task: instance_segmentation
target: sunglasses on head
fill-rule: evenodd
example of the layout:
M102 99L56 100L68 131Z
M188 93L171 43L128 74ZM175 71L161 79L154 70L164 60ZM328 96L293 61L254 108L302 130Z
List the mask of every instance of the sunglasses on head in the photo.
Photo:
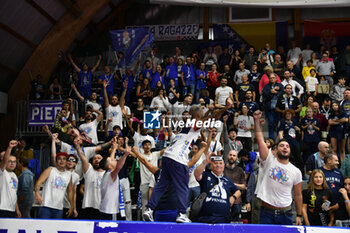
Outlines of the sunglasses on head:
M67 161L76 162L76 159L72 158L68 158Z

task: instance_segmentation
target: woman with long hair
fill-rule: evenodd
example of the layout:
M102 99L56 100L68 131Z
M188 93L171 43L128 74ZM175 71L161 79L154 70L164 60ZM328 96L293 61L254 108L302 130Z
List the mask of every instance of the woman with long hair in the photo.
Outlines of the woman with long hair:
M344 188L341 188L339 191L341 194L336 205L333 208L336 213L336 220L350 220L350 178L348 175L344 180Z
M309 183L306 188L302 192L303 198L303 202L302 213L305 225L316 226L332 226L334 222L334 212L329 211L329 207L332 200L332 193L327 185L324 173L319 169L315 169L312 173Z
M143 103L144 101L145 108L149 108L150 105L153 97L153 94L150 86L150 82L148 78L144 78L142 82L142 83L139 84L136 91L136 97L141 98L143 98Z
M218 86L219 88L220 82L219 80L220 74L217 70L217 64L214 63L211 67L211 70L207 72L207 86L209 91L210 99L214 100L215 98L215 91Z

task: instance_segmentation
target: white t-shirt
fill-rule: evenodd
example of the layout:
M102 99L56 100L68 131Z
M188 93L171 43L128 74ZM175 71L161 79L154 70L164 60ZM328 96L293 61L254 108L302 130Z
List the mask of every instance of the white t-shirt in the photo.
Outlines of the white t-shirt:
M247 131L243 129L245 128L251 128L254 124L254 120L252 116L248 116L240 115L237 117L238 123L237 130L238 128L237 136L240 137L252 137L251 129Z
M75 171L80 177L81 180L83 176L82 165L81 160L80 160L77 152L74 146L68 144L64 142L61 142L61 152L65 152L69 154L74 154L79 159L75 168ZM96 146L92 147L82 147L83 152L85 156L87 159L88 160L93 157L96 153Z
M318 79L314 77L309 76L305 78L306 85L308 85L308 88L310 92L315 92L316 90L316 84L319 84Z
M96 110L100 111L102 108L100 104L96 102L93 102L89 100L87 100L86 103L85 107L86 106L87 109L87 106L91 105L94 110ZM95 112L92 113L96 116L99 115Z
M233 94L233 89L231 87L225 86L227 87L223 87L219 86L221 87L217 87L215 91L215 95L218 95L218 104L222 105L226 105L226 99L231 96L229 95L232 94Z
M110 105L105 109L106 113L106 119L112 118L112 122L109 125L108 129L109 131L113 131L113 127L116 125L120 126L121 129L123 129L123 125L122 122L123 116L122 111L119 105L115 106Z
M111 174L111 172L107 171L109 172L105 172L102 178L101 193L101 200L100 209L99 207L100 212L108 214L115 214L119 213L119 177L118 177L113 181Z
M75 114L73 113L72 117L72 121L76 121ZM69 117L71 112L69 110L67 113L67 120Z
M153 176L153 174L149 171L145 165L141 164L140 165L140 169L141 185L150 183ZM142 154L143 157L147 159L148 162L154 166L158 167L158 161L160 158L160 152L153 152L149 155Z
M311 59L311 55L313 52L313 50L309 50L305 49L300 53L302 53L303 65L304 66L308 65L307 64L307 61Z
M294 48L293 50L293 48L288 51L287 56L291 57L290 58L290 59L294 65L296 64L299 58L299 54L301 54L301 49L298 47Z
M80 178L78 174L74 171L72 173L71 171L72 179L72 185L73 189L78 185L79 185L80 182L79 181ZM68 208L70 208L70 204L68 196L68 195L67 191L65 194L64 201L64 208L70 209Z
M270 152L266 160L261 162L261 166L263 169L259 171L259 177L262 178L257 180L261 182L258 192L257 190L257 196L263 201L273 206L282 208L290 206L292 202L292 190L294 186L302 182L302 175L299 169L295 167L292 163L284 164L280 163L274 155Z
M105 171L100 172L94 169L93 168L91 164L89 164L89 167L87 171L84 175L85 182L84 191L84 196L83 201L82 208L89 208L100 209L101 199L101 188L102 178L105 172Z
M92 139L92 143L96 145L98 143L98 139L97 132L98 123L97 119L94 120L89 123L80 124L79 129L80 130L84 132Z
M189 169L189 176L190 174L189 181L189 185L188 183L189 188L191 188L195 187L200 186L194 175L194 172L197 167L203 162L203 158L201 157L194 166Z
M16 174L13 172L8 172L5 168L3 172L0 168L0 210L3 210L15 212L17 200L17 196L18 180Z
M184 165L187 166L188 160L189 162L188 155L190 151L190 149L189 148L191 144L197 140L200 135L200 129L196 129L196 131L194 128L186 127L187 128L182 128L181 130L176 136L165 151L162 157L166 157L175 160L175 161Z
M142 154L144 153L142 146L142 142L145 140L149 140L151 143L151 147L154 148L155 148L155 142L153 137L149 135L145 135L145 136L140 134L136 132L135 132L133 136L134 144L136 146L137 146L139 152Z
M47 207L55 209L62 210L63 208L63 204L65 195L67 191L68 186L72 176L71 172L66 170L63 172L59 171L56 167L52 167L52 169L49 176L45 182L43 187L42 196L43 201L41 205Z
M167 107L169 106L169 102L167 97L164 98L163 96L162 100L159 96L157 96L153 98L150 106L151 109L157 108L157 110L161 111L159 112L167 111Z
M212 141L211 142L211 143L209 147L209 150L208 150L210 153L213 152L216 154L219 153L217 152L223 150L222 144L221 144L219 140L214 140ZM214 149L215 146L215 151ZM216 142L216 146L215 144Z

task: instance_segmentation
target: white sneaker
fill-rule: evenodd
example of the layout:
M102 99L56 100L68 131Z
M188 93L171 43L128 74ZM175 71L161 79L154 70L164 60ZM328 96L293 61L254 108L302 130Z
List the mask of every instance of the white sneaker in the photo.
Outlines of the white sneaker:
M143 214L144 221L149 221L153 222L154 221L153 216L153 210L149 208L147 208Z
M179 223L191 223L191 221L187 216L186 214L180 213L179 213L176 219L176 222Z

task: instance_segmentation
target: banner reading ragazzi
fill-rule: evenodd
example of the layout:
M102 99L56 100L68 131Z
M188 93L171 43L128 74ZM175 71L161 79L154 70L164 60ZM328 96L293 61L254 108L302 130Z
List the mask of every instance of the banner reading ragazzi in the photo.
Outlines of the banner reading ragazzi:
M50 126L54 124L55 118L58 112L61 110L62 102L61 100L43 100L41 101L32 101L30 102L28 126L39 126L48 125Z

